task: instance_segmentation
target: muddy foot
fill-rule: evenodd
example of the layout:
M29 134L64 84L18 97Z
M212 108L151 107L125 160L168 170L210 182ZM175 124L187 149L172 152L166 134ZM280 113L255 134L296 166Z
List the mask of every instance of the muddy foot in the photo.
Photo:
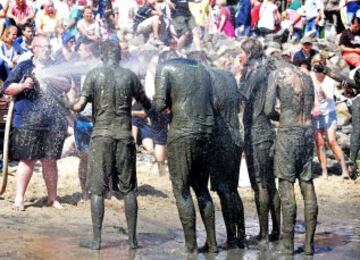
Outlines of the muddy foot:
M238 244L237 246L237 241L226 241L220 245L219 248L223 250L229 250L237 248Z
M134 241L129 241L129 248L133 250L140 248L136 240Z
M269 236L269 241L273 242L275 241L279 241L280 239L280 234L276 232L272 232Z
M93 250L100 250L101 246L100 245L101 243L97 241L92 240L89 240L85 241L81 241L79 245L80 247L87 248Z
M199 248L198 251L200 253L218 253L218 249L216 245L212 246L209 246L208 243L205 243L205 245Z
M311 256L314 254L314 250L315 249L311 248L300 247L298 248L294 251L294 254L299 254L304 253L304 255Z
M246 243L245 239L238 239L237 242L237 247L240 249L244 249L246 247Z

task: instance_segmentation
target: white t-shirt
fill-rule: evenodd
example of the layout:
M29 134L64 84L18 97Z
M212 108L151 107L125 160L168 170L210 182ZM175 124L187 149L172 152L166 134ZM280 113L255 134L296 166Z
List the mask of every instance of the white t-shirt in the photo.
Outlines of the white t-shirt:
M327 115L332 112L336 111L336 105L334 97L335 95L335 91L337 83L334 80L327 76L325 76L324 80L321 82L317 79L314 72L311 72L311 76L313 80L314 86L315 94L317 97L320 107L321 115Z
M305 11L306 19L309 20L318 16L319 10L324 5L324 1L322 0L306 0L304 5Z
M274 10L275 12L277 10L277 6L274 4L270 2L265 2L267 3L262 4L260 9L260 13L259 14L260 18L258 22L258 28L265 28L273 31L274 29L275 31L275 21Z

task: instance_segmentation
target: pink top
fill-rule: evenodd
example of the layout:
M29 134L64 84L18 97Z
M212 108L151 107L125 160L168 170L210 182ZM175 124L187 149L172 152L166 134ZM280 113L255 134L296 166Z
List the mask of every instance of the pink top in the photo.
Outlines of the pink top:
M222 32L229 37L234 38L235 36L235 30L231 20L231 15L230 11L227 7L223 7L223 5L220 9L218 20L216 24L217 28L219 28L222 14L223 15L225 15L226 19L225 18L225 23L222 29Z
M12 7L10 11L12 15L14 15L17 19L22 20L27 17L32 13L32 8L30 6L26 5L22 6L24 7L20 7L16 5Z
M294 25L294 28L298 29L302 29L303 28L303 24L305 19L299 15L299 14L296 10L288 9L286 11L288 15L289 19L290 20L294 22L295 21L298 19L298 20ZM301 18L299 19L297 18Z

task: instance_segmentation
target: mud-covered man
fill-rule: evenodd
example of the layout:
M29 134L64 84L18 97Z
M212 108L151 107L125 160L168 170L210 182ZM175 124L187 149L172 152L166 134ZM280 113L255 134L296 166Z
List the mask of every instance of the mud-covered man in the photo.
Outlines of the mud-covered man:
M305 235L304 253L307 255L312 255L314 251L314 237L316 226L318 208L316 195L313 183L312 163L314 146L312 136L311 113L314 103L314 89L311 78L293 65L282 62L275 63L274 70L270 73L268 81L268 87L265 106L265 112L268 116L279 117L279 127L277 133L274 165L275 175L279 180L279 193L281 201L284 228L283 233L283 250L287 253L293 254L294 250L294 227L296 220L296 201L294 191L294 181L298 179L302 195L304 200L305 223L306 237ZM280 102L280 113L276 112L275 105L277 97Z
M160 112L168 108L172 111L172 118L168 138L168 161L170 176L178 210L185 236L186 249L188 253L193 253L197 251L195 209L190 191L190 187L192 187L197 197L201 216L204 223L207 235L207 243L203 249L212 252L217 252L217 247L215 235L215 220L213 203L207 186L209 178L208 160L214 123L214 117L211 102L211 81L210 76L205 67L195 61L181 58L168 60L164 62L165 58L160 55L159 62L155 78L155 95L154 100L156 109Z
M130 248L137 248L136 232L137 214L137 200L135 192L137 187L135 145L131 132L131 105L133 97L140 102L145 109L149 109L151 105L144 93L144 89L136 75L132 72L118 66L121 58L121 51L118 42L112 41L105 41L102 47L101 54L103 66L95 68L88 73L85 79L80 99L72 105L63 97L64 103L73 110L78 112L84 109L87 103L91 101L93 108L93 119L94 125L90 147L89 173L86 186L91 198L91 211L93 227L93 240L81 242L80 246L96 250L101 249L101 233L104 214L104 198L109 190L109 178L112 177L113 189L124 194L125 212L128 228Z
M221 206L227 234L227 241L221 246L225 249L234 248L237 246L244 248L245 228L243 204L237 189L239 179L240 165L243 146L240 134L239 118L240 106L240 100L236 80L230 72L210 67L210 63L204 51L194 51L188 54L188 57L197 61L205 65L210 74L213 90L213 99L214 116L215 120L212 145L213 144L210 162L212 167L210 177L211 189L217 193L220 199Z
M270 118L265 115L264 108L266 96L268 71L263 52L263 47L259 41L252 39L247 39L241 45L241 50L239 58L244 67L240 81L240 93L244 99L244 114L243 121L245 133L244 134L244 150L250 179L252 188L255 194L255 201L259 218L260 230L259 234L257 238L259 241L278 240L280 233L280 201L275 184L275 180L273 172L273 148L275 136L275 132L271 124ZM269 211L271 214L273 229L270 238L268 234L268 229Z

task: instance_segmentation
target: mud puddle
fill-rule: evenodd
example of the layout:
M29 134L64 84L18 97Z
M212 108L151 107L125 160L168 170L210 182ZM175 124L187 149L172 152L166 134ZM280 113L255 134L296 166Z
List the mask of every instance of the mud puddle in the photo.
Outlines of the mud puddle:
M0 253L0 259L32 259L36 260L61 259L73 260L88 259L152 259L156 260L167 259L270 259L304 259L304 254L297 254L293 256L284 256L276 252L280 243L271 243L267 246L250 243L244 251L240 249L225 251L220 251L218 255L201 254L195 255L186 255L183 251L184 246L182 229L169 229L163 233L152 232L146 233L139 231L138 238L141 248L135 251L128 250L127 237L124 231L124 227L112 226L105 226L103 233L103 247L101 251L93 251L81 248L78 245L80 240L91 238L90 224L75 230L57 229L56 231L44 230L38 232L33 228L16 230L5 227L1 228ZM348 224L337 223L330 226L319 225L315 241L315 257L305 259L358 259L360 252L360 223ZM304 223L300 221L296 224L295 248L301 247L304 237ZM246 225L248 238L255 236L258 228L255 220L247 220ZM205 234L200 225L198 229L198 237L199 247L205 240ZM218 239L219 243L225 240L225 233L219 232ZM159 230L167 229L158 223L151 222L150 229L159 224ZM218 230L224 231L222 224L217 226Z

